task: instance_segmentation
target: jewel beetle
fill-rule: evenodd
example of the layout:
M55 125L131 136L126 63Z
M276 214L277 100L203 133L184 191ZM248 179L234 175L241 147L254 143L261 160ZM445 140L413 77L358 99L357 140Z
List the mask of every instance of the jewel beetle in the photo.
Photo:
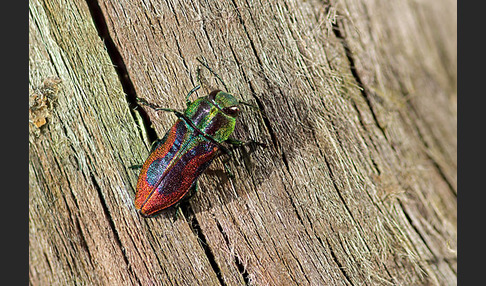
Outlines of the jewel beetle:
M151 216L177 203L188 193L191 188L196 188L198 178L212 162L221 150L224 154L231 151L221 144L225 142L239 146L249 143L256 143L265 147L265 144L253 141L245 143L230 137L235 128L240 102L232 94L219 90L214 90L205 97L200 97L191 103L189 99L190 95L201 86L197 86L189 92L186 99L187 109L183 112L171 109L154 107L145 102L144 104L148 105L156 110L160 110L173 112L178 118L162 139L154 142L150 155L142 166L136 188L135 206L144 217Z

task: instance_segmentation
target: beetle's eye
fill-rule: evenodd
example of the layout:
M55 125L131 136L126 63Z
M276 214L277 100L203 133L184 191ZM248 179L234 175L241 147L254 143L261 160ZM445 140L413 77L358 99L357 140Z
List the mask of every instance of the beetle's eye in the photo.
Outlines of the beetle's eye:
M229 107L225 107L223 110L224 113L234 117L238 115L239 111L239 110L238 106L231 106Z
M220 90L213 90L208 96L208 97L210 101L214 101L217 94L218 92L219 94Z

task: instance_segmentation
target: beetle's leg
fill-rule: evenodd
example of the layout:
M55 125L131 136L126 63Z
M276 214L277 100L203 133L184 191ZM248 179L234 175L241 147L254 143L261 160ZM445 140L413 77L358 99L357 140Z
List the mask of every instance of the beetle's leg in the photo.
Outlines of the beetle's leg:
M178 204L177 202L174 206L176 210L174 213L173 219L174 221L175 222L180 214L182 214L183 216L183 214L182 210L180 206L180 201Z
M228 138L225 142L227 142L227 143L232 145L233 146L240 147L248 144L244 144L246 143L237 139L232 138Z
M239 101L239 105L240 104L250 107L259 111L260 111L260 108L257 106L251 104L244 101Z
M135 165L132 165L127 168L134 170L141 169L143 165L144 164L139 164Z
M137 102L147 106L155 110L156 111L164 111L177 113L178 111L174 109L168 108L163 108L161 107L148 102L146 100L139 98L137 98Z
M152 153L161 143L166 141L166 137L162 138L164 139L156 139L156 140L152 142L151 147L150 153Z
M230 144L236 148L249 145L257 145L265 148L268 146L264 143L263 143L252 140L245 142L232 138L228 138L225 142L229 144ZM226 172L228 173L229 177L234 178L234 176L231 170L227 164L231 158L233 154L232 148L230 149L222 145L220 145L220 151L224 154L229 155L222 162Z
M199 187L198 186L198 181L196 180L191 186L189 189L188 193L183 197L183 200L186 201L190 199L196 194Z
M220 76L210 68L206 62L205 58L203 56L202 58L203 60L196 58L201 64L205 67L214 75L215 75L218 80L222 83L225 88L225 89L227 92L229 91L227 86Z
M221 151L220 155L222 155L224 154L228 156L222 161L223 165L224 168L227 174L230 178L234 178L234 175L227 163L231 160L231 156L233 155L233 151L230 149L229 149L222 145L220 145L220 151Z
M232 145L233 146L237 147L241 147L249 145L257 145L265 148L268 146L264 143L259 142L252 140L250 140L245 142L229 137L225 142Z
M236 177L234 175L227 163L231 160L231 157L229 156L227 157L222 161L223 165L224 168L228 176L233 179L234 178Z
M176 209L176 210L174 214L174 221L177 220L178 216L181 214L183 214L182 210L181 205L182 202L186 202L190 199L196 194L198 187L198 181L195 181L191 186L188 191L188 193L182 197L180 201L178 202L172 207Z

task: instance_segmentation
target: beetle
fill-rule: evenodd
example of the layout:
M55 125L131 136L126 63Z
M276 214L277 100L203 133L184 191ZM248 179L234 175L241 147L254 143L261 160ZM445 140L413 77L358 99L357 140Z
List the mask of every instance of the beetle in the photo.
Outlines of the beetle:
M188 98L200 87L200 84L190 91L186 98L187 106L186 110L182 112L172 109L156 107L143 101L141 102L157 110L173 112L178 118L162 139L154 142L150 155L142 166L136 188L135 206L144 217L151 216L178 203L182 198L186 196L191 188L197 188L197 179L207 168L220 152L228 154L232 152L221 143L225 142L237 146L242 146L250 143L254 143L265 146L265 144L253 141L243 142L229 137L235 129L237 117L240 111L239 106L240 102L230 93L219 90L214 90L205 97L200 97L191 103Z

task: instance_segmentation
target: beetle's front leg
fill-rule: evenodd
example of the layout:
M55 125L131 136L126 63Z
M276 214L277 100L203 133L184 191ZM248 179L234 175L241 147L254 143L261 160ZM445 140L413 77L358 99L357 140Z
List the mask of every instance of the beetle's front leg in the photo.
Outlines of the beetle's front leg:
M268 146L264 143L259 142L252 140L251 140L244 142L237 139L232 138L228 138L225 142L233 146L237 147L241 147L249 145L257 145L265 148Z
M144 99L140 98L136 98L137 102L147 106L151 108L156 111L165 111L169 112L180 113L180 112L174 109L168 108L164 108L153 104L148 102Z
M228 173L229 177L234 178L234 176L229 167L227 164L231 158L231 157L233 153L232 149L249 145L257 145L265 148L268 146L264 143L259 142L252 140L251 140L244 142L233 138L229 138L224 142L229 144L234 147L232 148L227 148L221 144L220 148L221 152L227 155L228 155L223 161L223 165L225 169L226 172Z
M223 166L227 174L230 178L234 178L235 177L233 173L227 163L231 160L231 157L233 153L231 150L222 145L220 145L220 151L221 151L220 155L227 155L227 157L223 159L222 164L223 162Z

